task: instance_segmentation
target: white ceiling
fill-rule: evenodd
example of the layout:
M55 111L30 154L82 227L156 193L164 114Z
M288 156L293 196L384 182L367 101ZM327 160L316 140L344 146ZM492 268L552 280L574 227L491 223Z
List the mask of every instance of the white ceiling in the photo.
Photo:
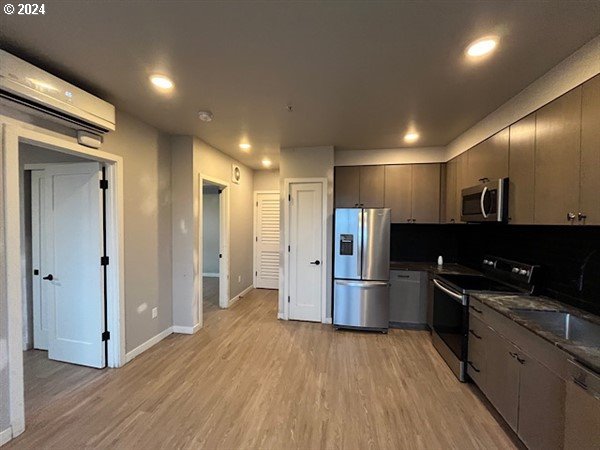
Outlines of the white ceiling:
M423 137L414 146L443 146L532 82L600 32L600 1L511 2L507 1L351 2L146 2L98 2L46 1L46 15L37 17L0 15L1 47L100 96L167 133L195 135L252 167L259 168L262 156L269 156L276 162L280 147L332 145L346 150L404 147L402 136L412 123ZM470 41L490 33L502 37L497 52L478 65L466 62L463 51ZM149 86L148 75L158 71L170 75L177 86L172 96L159 95ZM200 108L214 112L214 122L207 124L196 119ZM248 156L237 147L245 137L254 145ZM293 104L294 112L287 112L286 105Z

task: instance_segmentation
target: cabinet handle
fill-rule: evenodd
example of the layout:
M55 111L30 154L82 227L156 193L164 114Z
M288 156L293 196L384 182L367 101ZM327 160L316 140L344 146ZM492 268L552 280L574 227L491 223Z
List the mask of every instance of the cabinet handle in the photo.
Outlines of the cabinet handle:
M578 221L585 221L587 219L587 215L584 214L580 212L578 214Z
M574 220L576 217L575 213L571 212L568 212L566 217L567 217L568 222L569 221L574 221Z
M483 311L478 309L474 306L470 305L469 308L476 312L476 313L481 314L483 313Z
M478 339L482 339L482 337L477 334L474 330L470 329L469 328L469 333L474 336L474 337Z
M475 367L475 365L470 361L468 361L469 366L474 369L477 373L481 372L481 370Z
M410 276L408 275L397 275L397 278L410 278Z
M584 390L588 391L588 386L583 382L579 380L574 377L573 376L572 380L574 384L575 384Z
M509 352L510 356L511 356L517 360L520 364L524 364L525 363L525 359L521 358L518 354L513 352Z

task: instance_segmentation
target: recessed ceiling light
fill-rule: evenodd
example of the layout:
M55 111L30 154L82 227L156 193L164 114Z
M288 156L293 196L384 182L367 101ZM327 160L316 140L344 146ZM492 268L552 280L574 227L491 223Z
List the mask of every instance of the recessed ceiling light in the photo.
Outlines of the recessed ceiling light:
M198 114L199 119L204 122L210 122L213 120L213 116L212 112L208 111L199 111Z
M466 51L467 55L471 57L480 57L488 54L492 52L496 47L499 40L495 37L485 37L475 41L469 45Z
M411 143L417 141L419 137L419 134L415 132L408 132L404 137L405 142Z
M263 158L262 163L263 166L269 168L272 164L271 160L267 158Z
M249 143L240 143L239 145L240 149L248 151L246 150L248 150L252 147L251 146Z
M167 76L155 74L150 76L150 80L155 87L162 90L171 90L174 86L174 84Z

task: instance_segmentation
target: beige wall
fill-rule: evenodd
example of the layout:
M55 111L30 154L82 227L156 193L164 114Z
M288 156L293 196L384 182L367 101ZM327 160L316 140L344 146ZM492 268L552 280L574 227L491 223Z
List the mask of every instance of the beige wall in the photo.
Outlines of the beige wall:
M283 288L286 276L284 272L285 244L286 225L284 221L284 209L287 205L286 198L288 194L285 190L284 180L290 178L327 178L327 216L326 225L328 238L326 243L327 283L327 298L326 317L331 318L331 288L332 264L331 257L332 253L333 193L334 147L313 147L311 148L298 148L280 149L280 171L281 212L280 219L281 226L280 237L280 279L279 302L279 315L283 314L284 306Z
M529 114L587 80L600 73L600 36L592 40L541 77L535 81L514 97L448 144L446 150L446 160L449 160Z
M172 308L171 279L168 275L171 271L171 241L170 150L168 137L157 130L127 114L117 111L117 130L106 135L102 150L123 156L124 162L124 187L125 291L126 349L130 351L172 325ZM158 307L158 317L152 320L151 309Z
M404 148L387 149L365 150L335 150L335 166L341 166L377 165L394 164L434 163L441 162L445 162L446 150L442 145L441 147L426 147Z
M279 170L255 170L254 173L254 190L257 191L275 190L275 191L279 190Z

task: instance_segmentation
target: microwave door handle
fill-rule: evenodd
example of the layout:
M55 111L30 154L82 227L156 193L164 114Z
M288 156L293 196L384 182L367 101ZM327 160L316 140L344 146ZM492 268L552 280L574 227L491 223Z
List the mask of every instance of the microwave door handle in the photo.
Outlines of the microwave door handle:
M448 295L462 303L463 303L463 296L457 293L450 290L441 284L438 280L434 279L433 281L436 287Z
M486 219L488 218L488 213L486 213L485 209L484 200L485 202L485 197L488 191L488 187L487 186L483 188L480 199L480 206L483 217Z

